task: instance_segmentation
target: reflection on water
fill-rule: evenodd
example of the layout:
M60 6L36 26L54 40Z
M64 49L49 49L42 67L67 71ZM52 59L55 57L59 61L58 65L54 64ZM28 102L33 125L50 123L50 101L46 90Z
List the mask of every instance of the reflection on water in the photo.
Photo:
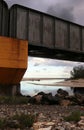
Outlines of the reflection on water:
M44 80L40 81L22 81L21 84L21 93L24 95L28 95L33 96L37 94L37 93L42 91L46 93L47 93L51 92L53 96L54 96L59 88L61 88L69 92L70 95L74 94L73 93L73 92L70 87L66 87L58 86L60 87L56 86L51 86L53 85L49 86L48 85L46 86L41 85L44 84L55 84L57 82L64 81L62 80ZM34 85L37 84L39 85Z

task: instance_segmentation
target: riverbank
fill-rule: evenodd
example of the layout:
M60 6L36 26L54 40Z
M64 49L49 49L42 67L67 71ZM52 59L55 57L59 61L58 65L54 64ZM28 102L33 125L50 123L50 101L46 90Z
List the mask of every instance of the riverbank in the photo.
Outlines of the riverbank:
M79 112L84 113L84 106L69 106L67 107L55 105L36 105L29 104L25 105L0 105L0 118L5 118L9 119L9 117L12 117L17 114L19 115L23 113L27 115L28 114L38 115L37 116L36 120L35 122L31 128L24 128L24 130L65 130L66 127L67 129L68 130L84 130L84 119L83 121L83 125L79 124L79 120L78 122L68 122L64 120L64 117L69 115L71 113L75 111L81 111ZM16 129L13 128L13 130L20 130L20 128ZM10 121L11 124L15 122L11 121ZM12 128L10 129L6 129L8 130L12 130Z

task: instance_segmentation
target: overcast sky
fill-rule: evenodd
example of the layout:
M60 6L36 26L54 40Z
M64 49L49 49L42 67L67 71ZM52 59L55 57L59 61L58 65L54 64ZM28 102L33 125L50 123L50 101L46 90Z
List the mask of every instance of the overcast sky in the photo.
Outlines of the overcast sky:
M32 77L30 78L34 77L38 77L37 78L41 77L45 78L43 77L48 78L68 78L72 75L70 75L70 71L72 71L73 67L81 65L84 65L84 63L77 62L73 62L69 61L60 60L46 59L42 58L28 57L28 70L27 70L25 75L23 76L26 77L30 77L28 78Z
M58 17L59 17L72 21L76 22L76 23L84 25L84 0L4 0L9 4L7 5L12 6L14 4L20 4L24 6L32 8L38 10L54 15Z
M14 4L18 4L31 8L44 12L48 13L55 16L60 17L64 19L66 19L70 21L75 22L79 24L84 25L84 0L5 0L8 4L9 7L13 5ZM80 64L81 63L74 62L76 63L73 63L69 61L54 60L35 58L33 58L29 57L28 64L28 69L25 76L28 77L40 77L38 76L45 77L43 76L48 77L46 76L51 77L60 77L58 76L64 77L62 76L68 77L70 72L74 65L75 66L76 66Z

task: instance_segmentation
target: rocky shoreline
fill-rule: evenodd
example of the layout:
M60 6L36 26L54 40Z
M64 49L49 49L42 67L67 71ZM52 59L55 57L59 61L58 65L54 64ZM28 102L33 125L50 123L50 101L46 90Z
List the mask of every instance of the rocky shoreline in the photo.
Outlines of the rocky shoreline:
M0 105L0 117L3 118L8 118L14 116L16 114L22 114L20 113L28 114L32 114L37 115L36 121L33 125L33 127L29 128L24 128L24 130L84 130L84 116L81 117L80 121L76 122L69 122L65 121L63 117L67 116L68 115L72 112L76 110L77 111L83 112L84 114L84 106L70 106L64 107L66 106L50 105L51 106L47 105L36 105L28 104L26 105ZM11 124L15 122L10 121L10 125ZM20 130L20 128L16 129L19 130ZM12 130L17 130L15 129L13 128L14 129ZM12 128L10 129L9 130L13 129Z
M84 95L77 93L75 95L71 96L64 90L60 89L56 92L58 93L54 96L53 97L51 93L46 94L42 92L38 93L37 95L33 97L27 96L26 98L24 97L24 100L22 98L21 100L22 101L26 100L25 104L21 104L21 102L19 101L20 99L20 97L16 97L18 98L17 102L18 100L20 104L16 103L14 104L10 104L10 98L6 98L6 99L9 104L5 104L3 99L3 101L0 105L0 118L2 119L6 119L9 126L7 126L7 124L5 129L0 129L1 130L84 130ZM12 118L16 115L23 115L21 114L28 115L34 115L35 118L33 123L32 127L25 127L21 129L19 126L20 126L20 122L17 121L19 120ZM25 119L21 119L22 123L24 120ZM0 119L0 126L2 122ZM66 120L67 118L68 116L68 120ZM13 98L14 101L16 100ZM17 127L17 128L14 127L18 126ZM25 120L26 122L26 117ZM72 119L69 119L70 118ZM10 126L12 127L9 127Z
M33 104L40 104L45 105L43 104L47 105L45 104L50 105L59 105L63 106L76 105L81 105L79 106L84 105L84 95L79 93L75 93L74 95L68 95L70 94L66 91L61 89L58 89L57 94L54 96L52 96L52 93L45 94L44 92L41 92L36 95L32 97L29 97L29 102Z

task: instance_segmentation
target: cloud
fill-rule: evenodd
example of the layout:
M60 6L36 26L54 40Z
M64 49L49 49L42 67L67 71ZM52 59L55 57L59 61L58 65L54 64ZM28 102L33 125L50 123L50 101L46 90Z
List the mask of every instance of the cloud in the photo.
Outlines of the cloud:
M48 8L47 12L52 15L65 19L73 22L77 22L81 24L81 19L78 20L79 16L80 18L82 14L83 17L82 13L82 10L80 10L80 15L77 14L78 10L79 7L80 9L83 4L84 6L84 1L82 0L81 1L77 0L61 0L57 3L54 3L54 5L50 5ZM83 11L84 13L84 9L83 7Z
M33 8L39 10L45 11L47 7L57 2L54 0L41 0L43 1L37 0L4 0L9 4L7 5L12 6L14 4L19 4L24 6Z
M41 64L39 63L35 63L34 66L39 66Z
M74 7L72 6L66 6L59 3L58 4L50 6L47 11L47 13L48 13L55 16L65 19L70 21L74 21L75 18L73 13L74 9Z
M53 59L47 59L47 58L37 58L37 57L29 57L29 64L31 66L31 65L35 67L38 67L38 66L40 67L43 66L43 68L44 70L47 69L47 66L56 66L59 67L60 65L61 67L74 67L74 66L78 66L78 65L84 65L84 63L83 62L72 62L72 61L65 61L65 60L53 60ZM45 66L45 67L44 67ZM45 68L45 69L44 68Z
M45 64L45 61L46 63L48 59L41 58L35 57L29 57L30 60L28 61L31 63L28 63L34 65L32 66L37 66Z
M44 12L49 13L51 14L62 18L65 19L76 22L76 23L84 25L84 16L83 18L84 13L83 15L84 9L84 0L58 0L60 1L56 0L40 0L42 1L38 0L4 0L8 3L9 7L13 5L14 4L18 4L31 8Z

